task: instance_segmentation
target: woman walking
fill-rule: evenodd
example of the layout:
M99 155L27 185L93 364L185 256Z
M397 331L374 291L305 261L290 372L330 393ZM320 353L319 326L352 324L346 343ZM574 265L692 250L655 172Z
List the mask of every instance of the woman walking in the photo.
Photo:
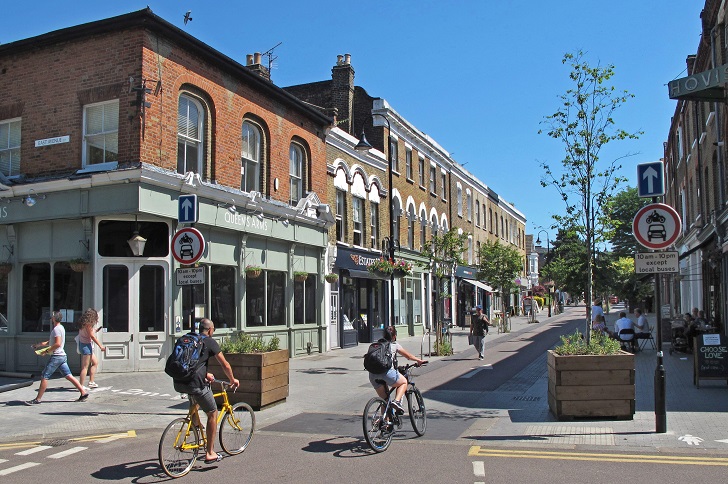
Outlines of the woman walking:
M101 327L96 328L98 321L98 314L96 310L92 308L87 308L78 321L79 339L79 351L81 354L81 367L79 379L82 386L83 386L88 371L89 377L88 388L97 388L98 385L95 381L95 375L98 365L98 361L97 357L94 353L94 342L102 352L106 349L96 337L95 333L101 330Z

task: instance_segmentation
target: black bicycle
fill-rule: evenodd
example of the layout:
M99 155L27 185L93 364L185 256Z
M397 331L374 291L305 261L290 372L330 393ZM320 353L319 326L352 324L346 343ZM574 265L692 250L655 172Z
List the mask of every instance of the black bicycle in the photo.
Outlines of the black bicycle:
M389 447L395 430L402 427L402 416L397 413L391 403L394 389L385 384L385 389L387 396L386 401L379 397L374 397L367 402L363 415L363 429L365 438L369 446L376 452L383 452ZM407 378L407 389L405 394L408 406L409 417L415 433L419 436L424 436L426 429L426 408L421 392L416 388L411 370L412 368L422 366L418 364L409 364L398 368L399 372Z

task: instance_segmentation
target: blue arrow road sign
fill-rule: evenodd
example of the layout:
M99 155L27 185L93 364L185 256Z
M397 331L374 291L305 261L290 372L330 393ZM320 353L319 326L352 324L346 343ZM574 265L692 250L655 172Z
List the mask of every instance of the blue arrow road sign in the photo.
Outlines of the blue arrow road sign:
M180 195L178 199L178 219L179 223L185 223L189 224L198 222L198 206L197 195L191 194L193 195Z
M656 197L665 195L664 178L664 166L662 161L646 163L637 165L637 175L638 197Z

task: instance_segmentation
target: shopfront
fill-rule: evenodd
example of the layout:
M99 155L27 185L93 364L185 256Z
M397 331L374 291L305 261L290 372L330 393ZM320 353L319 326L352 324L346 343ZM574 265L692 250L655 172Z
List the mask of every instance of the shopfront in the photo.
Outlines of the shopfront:
M490 316L492 288L488 285L477 280L476 281L477 269L465 266L458 266L456 270L456 280L458 291L457 307L458 311L457 319L459 327L468 327L470 323L470 317L473 313L473 308L477 305L481 305L485 314Z

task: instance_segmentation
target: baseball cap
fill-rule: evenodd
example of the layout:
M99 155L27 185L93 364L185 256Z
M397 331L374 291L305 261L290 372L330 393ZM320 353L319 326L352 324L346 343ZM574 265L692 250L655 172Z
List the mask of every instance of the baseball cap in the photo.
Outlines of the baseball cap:
M482 309L482 306L481 305L477 305L476 304L475 309Z

